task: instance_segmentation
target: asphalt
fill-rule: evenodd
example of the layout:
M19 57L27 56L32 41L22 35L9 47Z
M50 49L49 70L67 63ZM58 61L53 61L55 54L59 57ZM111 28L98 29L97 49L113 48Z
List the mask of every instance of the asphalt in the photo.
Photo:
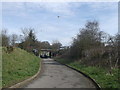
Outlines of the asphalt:
M52 59L43 59L42 68L43 71L40 74L37 78L27 85L26 84L25 88L95 88L94 84L91 82L93 81L91 81L80 73L76 72L76 71L65 66L60 64L60 63L57 62Z

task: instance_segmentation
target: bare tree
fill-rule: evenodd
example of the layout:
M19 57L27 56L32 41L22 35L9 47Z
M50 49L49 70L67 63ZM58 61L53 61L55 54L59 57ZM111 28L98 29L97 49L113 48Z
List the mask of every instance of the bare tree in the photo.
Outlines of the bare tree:
M18 36L16 34L12 34L10 40L11 38L11 45L14 46L15 46L16 40L17 42Z
M57 40L53 40L52 44L52 48L58 50L56 49L61 49L59 48L63 45Z
M2 46L9 46L9 38L7 34L7 29L3 29L1 33L2 41Z
M52 56L55 56L59 54L60 47L63 45L57 40L53 40L51 47L54 55Z
M116 52L115 57L116 60L115 67L120 67L120 34L117 34L115 37L115 44L114 42L115 50L115 54Z
M34 28L24 28L22 29L23 37L22 41L19 45L19 47L20 47L26 50L31 52L33 48L35 48L37 40L36 37Z

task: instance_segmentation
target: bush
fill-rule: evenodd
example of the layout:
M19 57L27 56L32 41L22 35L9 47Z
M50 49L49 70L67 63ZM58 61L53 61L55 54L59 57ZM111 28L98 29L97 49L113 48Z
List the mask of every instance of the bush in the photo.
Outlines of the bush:
M13 52L14 49L13 46L7 46L7 53L9 53Z

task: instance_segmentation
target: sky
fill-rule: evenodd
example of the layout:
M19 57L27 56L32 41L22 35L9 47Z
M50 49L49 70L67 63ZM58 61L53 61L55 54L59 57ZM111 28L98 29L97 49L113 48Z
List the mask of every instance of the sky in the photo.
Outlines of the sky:
M28 28L30 27L35 29L36 35L38 40L41 41L48 41L52 44L53 40L58 40L64 45L62 46L70 45L72 41L72 38L75 37L78 32L79 32L80 28L83 28L87 21L91 21L96 20L98 21L100 26L100 30L105 32L111 35L115 35L118 31L118 3L116 2L2 2L2 28L4 28L8 29L8 33L11 34L15 34L20 35L22 34L21 29L22 28ZM59 19L58 17L59 15Z

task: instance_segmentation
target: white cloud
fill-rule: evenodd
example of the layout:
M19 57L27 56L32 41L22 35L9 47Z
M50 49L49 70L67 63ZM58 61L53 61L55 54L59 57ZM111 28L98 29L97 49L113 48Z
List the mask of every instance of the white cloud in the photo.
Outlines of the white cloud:
M19 11L23 10L22 11L26 8L24 8L24 3L20 3L16 2L12 3L13 2L4 2L3 4L2 2L2 7L3 11L10 12L14 12L19 10Z
M67 46L71 45L72 41L72 38L68 37L63 37L58 40L65 46Z
M94 3L90 2L89 4L89 8L90 6L93 10L97 11L95 10L114 10L118 7L118 3L116 2L98 2L100 3L96 2L92 2Z
M84 16L87 16L92 19L93 19L92 15L93 16L99 20L100 20L101 29L111 34L114 33L117 28L117 15L116 11L115 12L116 14L113 13L113 15L111 15L112 11L116 10L116 9L117 6L114 6L118 4L108 3L70 3L66 2L58 3L53 3L49 2L45 3L41 2L37 3L30 2L32 3L21 3L17 2L19 3L4 3L3 7L3 11L7 13L4 13L9 16L11 14L20 16L20 18L15 18L16 20L23 19L23 24L24 26L27 25L32 25L34 29L34 26L38 27L37 35L39 40L47 40L51 42L56 39L60 40L61 43L65 45L69 45L72 40L72 38L70 38L75 36L81 27L78 27L78 24L81 25L83 24L83 28L85 23L84 22L88 19ZM69 18L61 18L58 23L57 21L54 17L56 14L67 17ZM12 21L9 23L16 23L12 26L10 27L15 27L15 24L17 24L19 28L20 23L14 22ZM108 12L110 15L108 15L102 12L98 12L101 11L108 10ZM40 14L38 15L35 15L37 14L33 12L36 12ZM24 19L22 18L25 17L30 19ZM92 11L94 12L90 13L88 12ZM85 5L90 5L88 6L84 6ZM90 10L90 11L86 11L86 10ZM44 15L39 15L41 14L43 14ZM43 16L44 17L39 17L41 16ZM84 7L82 7L83 4ZM8 23L7 20L6 23ZM83 9L86 8L88 9ZM110 14L109 12L110 9ZM73 18L71 17L74 16ZM53 18L52 16L53 14ZM39 16L37 17L35 16ZM13 24L9 24L11 25ZM96 13L98 14L95 14Z
M76 14L74 13L76 12L71 9L74 8L80 7L80 4L74 3L64 2L58 3L52 2L54 3L48 2L43 3L45 2L37 2L39 3L35 2L12 2L14 3L10 2L11 3L7 2L5 3L3 3L3 11L7 11L6 12L15 14L16 13L22 13L23 14L24 12L24 15L28 13L28 12L32 12L36 10L42 11L42 10L54 13L56 13L69 16Z
M1 0L4 2L109 2L107 1L112 2L119 2L119 0Z
M74 24L68 23L64 24L66 25L60 26L62 25L58 26L60 25L50 24L45 24L44 26L44 23L41 27L40 25L41 29L39 29L38 28L37 33L40 33L36 36L40 37L38 39L41 41L47 40L51 42L53 41L51 40L58 40L64 45L70 45L70 44L72 40L72 36L73 38L75 34L76 35L79 30L78 27L77 28Z
M25 7L24 3L14 2L15 3L11 2L7 2L5 3L6 2L2 3L2 9L3 15L7 15L8 13L8 15L17 16L26 17L27 15L26 11L27 13L27 11Z
M71 9L71 5L68 3L43 3L45 4L40 4L40 6L49 11L51 11L57 13L69 14L73 14L73 13Z
M116 35L114 34L118 33L118 19L117 14L112 17L104 18L103 17L104 21L103 19L100 24L101 30L106 32L110 34L111 35Z
M35 9L36 8L40 10L44 10L50 12L57 13L65 15L74 15L75 13L72 9L72 8L76 8L80 7L80 2L79 4L75 3L63 2L58 3L54 2L44 2L46 3L40 2L42 3L26 3L26 6L32 9Z

